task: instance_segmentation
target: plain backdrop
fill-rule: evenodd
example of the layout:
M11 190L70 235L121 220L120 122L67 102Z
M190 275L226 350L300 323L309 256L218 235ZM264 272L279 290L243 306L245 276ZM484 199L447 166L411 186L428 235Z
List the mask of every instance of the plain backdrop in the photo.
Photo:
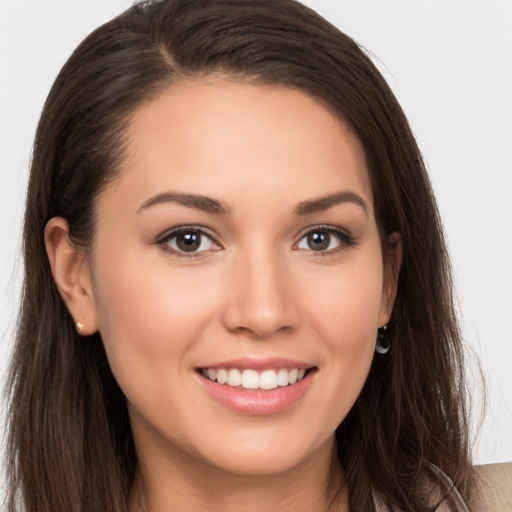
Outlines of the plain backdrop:
M427 162L447 232L457 286L464 333L474 358L468 362L475 408L473 416L474 432L478 429L482 396L475 357L480 359L487 383L487 411L474 450L476 463L512 461L512 40L512 0L308 0L308 4L364 46L386 77L406 112ZM0 376L4 375L9 355L22 276L20 249L21 220L32 141L39 113L55 76L76 45L94 28L131 5L131 0L0 0Z

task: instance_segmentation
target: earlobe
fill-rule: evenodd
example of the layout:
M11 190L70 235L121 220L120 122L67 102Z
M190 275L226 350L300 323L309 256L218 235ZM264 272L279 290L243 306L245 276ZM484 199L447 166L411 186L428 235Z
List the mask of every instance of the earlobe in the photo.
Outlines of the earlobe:
M44 236L46 249L53 277L58 290L74 320L78 333L85 336L93 334L98 330L94 300L92 290L89 264L84 251L74 245L69 236L69 227L67 221L60 217L55 217L49 220L45 228Z
M384 269L383 290L381 302L381 309L379 317L379 327L386 325L389 321L393 308L397 292L399 275L402 262L403 249L401 236L398 232L394 232L388 237L387 251L385 255Z

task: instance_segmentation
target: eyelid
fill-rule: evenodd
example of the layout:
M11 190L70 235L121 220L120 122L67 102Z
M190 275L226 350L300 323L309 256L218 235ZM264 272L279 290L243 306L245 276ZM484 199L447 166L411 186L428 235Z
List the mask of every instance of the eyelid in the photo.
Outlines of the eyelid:
M156 238L155 244L162 246L163 249L175 255L182 257L197 257L211 251L207 250L201 251L196 251L188 253L174 249L168 245L169 240L183 233L195 232L210 239L218 248L214 249L214 251L221 250L222 246L218 241L216 236L209 229L202 226L192 225L181 225L167 230Z
M206 253L223 249L222 245L218 241L216 235L209 229L203 226L193 225L181 225L167 230L157 237L155 241L155 245L160 245L165 250L175 255L182 257L197 257L204 256ZM302 231L293 245L293 249L311 253L316 256L328 256L347 249L357 244L357 238L352 235L345 229L338 226L326 224L319 224L307 228ZM169 246L168 241L182 233L187 233L189 232L195 232L210 239L217 247L209 250L195 251L189 253L177 250ZM340 242L335 248L318 251L311 249L298 248L297 246L303 238L312 233L321 231L337 236Z
M337 226L326 224L321 224L319 225L311 226L302 231L294 244L294 248L307 236L312 233L321 231L333 234L340 239L340 244L332 249L321 251L315 251L312 249L295 249L307 252L312 253L316 256L328 256L347 249L357 244L357 238L352 235L345 229Z
M157 243L163 242L172 236L186 232L192 231L200 233L212 239L215 239L215 235L209 229L202 226L196 225L192 225L184 224L170 228L166 230L162 233L158 235L155 241Z

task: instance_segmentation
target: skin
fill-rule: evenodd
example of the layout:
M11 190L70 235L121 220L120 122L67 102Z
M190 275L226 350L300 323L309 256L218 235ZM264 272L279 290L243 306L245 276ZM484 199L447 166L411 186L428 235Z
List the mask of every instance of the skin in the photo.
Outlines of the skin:
M346 487L330 505L344 478L333 456L335 429L352 407L367 377L374 353L377 328L389 322L401 256L399 243L383 255L373 208L372 192L363 152L357 138L326 108L300 91L275 86L266 87L212 78L174 86L137 110L127 131L127 155L119 176L98 196L95 241L86 256L69 243L66 220L54 217L47 225L45 236L55 281L74 318L82 324L82 335L100 331L113 373L126 395L140 468L131 508L139 510L143 501L151 511L182 510L243 511L278 510L348 510ZM222 405L207 392L196 369L238 357L258 358L284 357L306 362L315 369L305 395L281 412L261 415L245 414ZM201 227L208 232L198 252L178 255L175 237L163 240L162 236L178 226ZM153 197L166 193L195 194L222 202L228 214L208 212L170 200L148 205ZM298 215L298 205L341 192L350 192L352 199ZM326 225L342 231L340 236L331 232L328 250L309 245L306 232L326 233Z

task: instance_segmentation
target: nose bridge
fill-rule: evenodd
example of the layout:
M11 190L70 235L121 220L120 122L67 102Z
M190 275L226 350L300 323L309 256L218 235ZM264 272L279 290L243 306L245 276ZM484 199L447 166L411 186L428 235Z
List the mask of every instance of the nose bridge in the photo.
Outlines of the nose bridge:
M264 337L281 330L288 330L293 328L296 323L295 306L290 295L290 289L289 270L286 265L285 257L267 243L253 243L248 247L238 252L235 259L231 273L229 297L225 317L228 327L232 330L249 332L258 337Z

